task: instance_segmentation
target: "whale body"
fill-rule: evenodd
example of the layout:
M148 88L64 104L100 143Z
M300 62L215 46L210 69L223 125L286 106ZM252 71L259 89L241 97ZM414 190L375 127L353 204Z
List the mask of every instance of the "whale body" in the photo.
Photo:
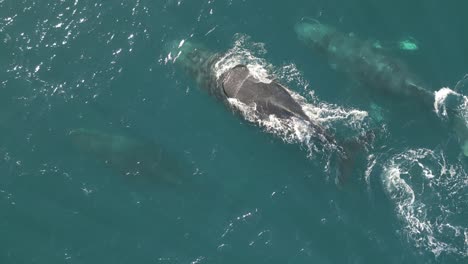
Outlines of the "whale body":
M317 138L324 143L332 144L336 145L337 143L333 136L327 133L324 128L314 122L306 115L301 106L291 95L288 88L275 81L268 83L263 82L254 77L246 66L240 64L222 74L218 81L218 85L227 98L233 98L247 105L255 105L260 118L266 119L271 115L284 119L295 117L308 122L310 127L314 128L314 133L319 136Z
M432 108L434 97L432 92L424 88L419 80L410 72L405 64L394 58L385 55L378 49L369 42L363 41L351 34L345 34L328 25L320 23L317 21L301 21L295 25L294 29L298 37L302 42L315 51L325 54L330 63L338 70L348 73L351 77L370 89L383 91L395 95L414 99Z
M318 141L324 144L331 144L340 147L333 135L329 133L320 125L312 120L306 115L301 106L291 95L290 89L275 80L267 83L256 78L250 71L246 65L238 64L222 73L220 77L216 77L215 66L223 58L223 54L212 52L199 43L186 41L175 50L170 52L178 55L175 59L175 64L184 69L196 82L200 87L223 103L229 108L235 110L228 99L236 99L246 105L254 105L259 118L266 119L271 115L284 119L295 117L307 122L314 131L313 137Z
M410 72L405 64L398 60L385 55L381 50L375 47L369 42L363 41L351 34L345 34L328 25L315 21L301 21L295 25L294 29L298 37L302 42L313 50L325 55L329 61L336 69L346 73L369 89L401 97L412 102L421 104L430 111L434 111L434 107L437 103L437 94L424 88L418 78ZM444 105L446 113L446 117L449 121L448 125L455 133L458 138L463 155L468 157L468 124L466 120L466 108L467 97L462 94L451 92L449 99L457 103L448 102Z
M226 70L219 76L216 75L215 65L223 59L223 54L212 52L199 44L186 41L176 49L169 54L178 54L174 59L174 63L185 70L197 83L200 87L219 100L223 102L229 109L236 110L228 99L235 99L246 105L254 106L258 117L263 120L267 120L272 115L280 119L288 120L296 118L306 122L312 130L311 139L323 146L332 146L337 150L337 157L339 164L338 179L341 180L348 177L351 172L350 168L352 164L356 142L351 142L353 152L345 145L338 143L335 137L319 124L307 116L298 101L293 98L290 89L275 80L269 82L265 82L255 77L246 65L238 64Z

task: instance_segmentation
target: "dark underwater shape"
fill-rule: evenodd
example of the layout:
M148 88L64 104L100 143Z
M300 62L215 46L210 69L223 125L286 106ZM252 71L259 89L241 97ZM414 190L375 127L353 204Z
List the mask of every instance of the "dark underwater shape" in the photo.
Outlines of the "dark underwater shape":
M370 89L380 89L394 95L406 97L414 97L416 102L422 102L431 108L434 101L434 97L432 92L423 88L418 79L411 73L403 63L393 58L384 55L370 43L361 40L352 35L345 34L328 25L322 24L317 21L311 22L303 21L295 25L294 29L300 40L313 49L326 55L330 62L340 70L347 73Z
M153 142L145 140L140 140L132 137L105 133L101 131L81 128L70 131L70 136L74 147L89 158L93 158L99 162L103 163L123 175L152 177L163 182L174 184L181 184L184 173L179 162L166 151L158 145Z
M429 111L434 111L435 98L435 94L431 91L425 88L414 74L410 72L405 64L394 58L384 55L381 50L377 49L369 42L363 41L351 34L346 34L337 30L331 26L323 24L318 21L302 21L293 26L298 37L302 42L315 51L326 55L330 63L338 70L346 73L353 79L358 81L366 87L379 93L394 95L414 103L422 104ZM461 101L468 99L462 94L456 94L458 104L450 104L446 105L447 116L449 120L449 125L457 135L464 155L468 157L468 129L464 115L461 111L467 111L462 106Z

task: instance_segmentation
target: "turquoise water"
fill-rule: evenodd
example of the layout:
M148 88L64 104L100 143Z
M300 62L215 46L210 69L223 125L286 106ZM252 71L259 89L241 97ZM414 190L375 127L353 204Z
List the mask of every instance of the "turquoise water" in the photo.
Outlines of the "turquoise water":
M362 85L336 70L324 56L305 47L298 39L292 27L303 18L316 19L369 41L380 41L388 53L403 60L432 92L448 86L454 90L458 81L467 73L468 43L466 16L468 5L459 1L394 1L378 4L373 1L291 1L123 0L109 2L78 0L62 1L0 0L0 263L466 263L468 259L468 189L467 158L461 154L457 135L435 112L408 100L386 94L370 93ZM168 43L193 40L200 42L215 52L227 52L234 58L247 57L249 63L263 69L307 100L310 113L341 140L374 131L375 138L355 162L352 175L343 182L337 181L333 173L337 165L325 152L313 152L295 132L278 136L269 123L260 127L229 110L197 86L195 81L176 67L168 57ZM131 142L143 142L121 161L117 151L98 153L80 150L71 133L81 128L103 134L102 138L89 137L90 143L102 143L112 135L122 135ZM154 175L140 175L125 164L125 158L158 155L162 153L164 162ZM418 44L416 52L398 49L398 42L409 37ZM460 84L458 92L466 94L467 85Z

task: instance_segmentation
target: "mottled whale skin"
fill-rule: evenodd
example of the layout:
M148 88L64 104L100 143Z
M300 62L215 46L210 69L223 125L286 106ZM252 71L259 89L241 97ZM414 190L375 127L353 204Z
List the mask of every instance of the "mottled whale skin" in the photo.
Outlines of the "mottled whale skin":
M430 111L434 111L435 96L433 92L424 88L420 81L408 70L407 66L400 61L383 54L381 50L376 48L369 42L363 41L351 34L345 34L328 25L315 21L301 21L295 25L294 29L299 39L306 45L318 53L325 54L329 61L336 69L346 73L369 89L401 97L412 102L421 104ZM462 99L467 97L457 93L456 104L447 104L447 117L449 120L449 125L453 130L457 136L464 156L468 157L468 126L463 113L459 112L466 108L460 108Z
M108 166L123 175L139 175L151 177L165 183L174 184L178 184L182 183L183 175L180 162L160 146L151 141L143 140L124 135L110 134L102 131L82 128L72 130L69 134L73 146L83 154L100 162Z
M369 42L363 41L351 34L345 34L328 25L320 23L317 21L301 21L295 25L294 29L299 39L313 50L326 55L330 63L340 71L348 73L351 77L370 89L383 91L391 94L408 98L412 98L416 102L422 102L431 108L434 101L434 97L432 92L423 88L420 82L407 68L405 64L398 60L385 55L380 50L376 48Z

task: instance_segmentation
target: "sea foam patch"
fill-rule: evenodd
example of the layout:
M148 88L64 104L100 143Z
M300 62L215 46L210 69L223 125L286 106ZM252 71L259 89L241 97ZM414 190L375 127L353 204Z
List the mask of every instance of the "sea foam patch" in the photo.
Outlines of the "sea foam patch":
M443 87L434 93L434 109L438 116L444 117L448 117L448 111L453 110L458 111L466 117L468 117L468 97L462 94L458 93L447 87Z
M449 88L444 87L434 93L434 109L436 113L441 119L446 120L450 120L455 133L456 133L459 140L462 153L466 157L468 157L468 97Z
M442 151L435 151L427 149L410 149L391 157L383 166L383 185L388 196L395 206L395 210L402 222L403 233L409 241L417 247L433 253L436 257L443 256L458 259L468 259L468 224L465 219L468 202L466 195L468 191L468 176L461 161L448 161Z

